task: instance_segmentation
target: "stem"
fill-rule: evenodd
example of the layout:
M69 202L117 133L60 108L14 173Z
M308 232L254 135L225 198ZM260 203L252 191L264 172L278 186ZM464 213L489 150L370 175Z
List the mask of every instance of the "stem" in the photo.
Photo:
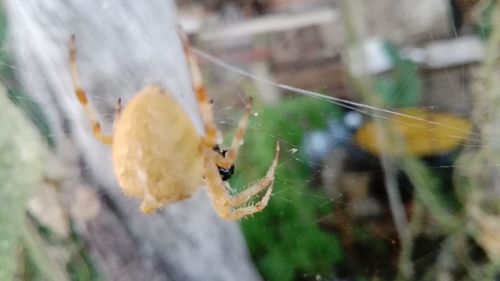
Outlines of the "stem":
M67 275L64 268L63 268L47 254L47 250L44 244L43 240L30 218L26 218L24 232L23 236L23 240L28 250L30 255L45 279L51 281L68 281L71 279Z
M401 200L401 196L397 184L397 170L394 165L395 161L394 157L383 151L388 151L387 146L388 142L387 139L393 136L386 121L380 118L374 120L381 130L378 130L377 139L381 151L380 156L384 174L385 186L389 201L391 212L400 242L404 240L405 234L404 234L407 223L405 209ZM364 40L364 22L360 15L363 15L361 3L357 0L343 0L343 7L345 18L346 39L348 52L347 57L347 61L350 66L360 67L360 69L366 69L364 62L364 54L362 48L362 44ZM375 92L372 79L366 72L358 77L352 77L354 85L366 102L370 104L378 106L382 105L379 95Z

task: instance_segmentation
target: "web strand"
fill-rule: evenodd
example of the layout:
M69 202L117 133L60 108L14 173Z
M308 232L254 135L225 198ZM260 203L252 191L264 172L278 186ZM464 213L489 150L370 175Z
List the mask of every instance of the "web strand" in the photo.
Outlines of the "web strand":
M204 59L222 68L262 83L280 88L294 93L319 99L341 106L341 107L351 109L366 115L379 118L388 118L387 115L394 115L436 126L443 127L455 130L459 132L464 132L480 139L480 134L474 132L470 132L461 128L422 118L383 108L335 97L326 95L316 92L299 88L284 84L274 82L272 80L254 75L246 71L236 67L216 57L194 47L193 52Z

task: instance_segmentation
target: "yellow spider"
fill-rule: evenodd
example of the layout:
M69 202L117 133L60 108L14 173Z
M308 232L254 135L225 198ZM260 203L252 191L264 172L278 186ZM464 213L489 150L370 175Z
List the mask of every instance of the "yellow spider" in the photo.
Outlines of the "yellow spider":
M111 145L114 170L118 181L125 194L142 199L141 211L148 214L167 204L189 198L205 182L209 195L215 209L221 218L232 220L236 220L264 209L270 199L276 166L278 162L279 146L277 141L275 155L271 166L264 177L253 185L233 196L228 191L229 187L224 181L231 176L240 146L242 142L252 107L251 99L247 104L245 114L240 121L229 151L220 151L216 138L220 134L214 122L212 107L205 90L197 61L185 36L181 35L185 53L191 71L193 88L199 105L204 125L205 135L199 136L192 122L182 107L169 95L168 91L154 85L145 87L122 109L120 99L118 99L115 116L113 134L108 136L101 131L101 126L80 83L76 60L76 47L74 35L70 41L69 54L71 75L76 95L90 122L94 136L103 144ZM255 203L249 203L251 199L266 189L265 194Z

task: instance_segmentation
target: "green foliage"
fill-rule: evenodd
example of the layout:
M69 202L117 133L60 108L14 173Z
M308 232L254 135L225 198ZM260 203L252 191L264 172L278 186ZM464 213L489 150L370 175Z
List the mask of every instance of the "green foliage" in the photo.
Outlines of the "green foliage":
M66 269L69 274L72 281L103 281L99 273L93 263L84 246L84 241L74 232L72 231L69 243L72 247L72 251L71 260L67 263Z
M476 31L479 35L484 40L488 39L493 29L492 22L492 17L493 9L495 6L496 0L489 0L487 4L482 6L485 7L480 11L479 15L479 20L477 24L476 25Z
M277 107L265 107L256 111L259 115L252 117L237 167L238 171L232 185L240 187L263 176L270 165L274 152L275 142L279 139L281 144L280 163L276 173L273 195L267 208L262 212L249 219L242 221L242 228L251 252L266 280L292 280L302 274L329 274L342 257L340 242L335 235L321 230L316 222L321 218L331 213L331 200L310 186L311 171L299 155L291 150L299 147L305 129L324 128L328 116L334 117L341 114L336 107L326 102L305 97L300 97L285 101Z
M0 280L11 280L15 270L18 244L24 233L26 202L37 186L41 183L44 170L44 165L47 152L46 148L33 127L19 109L13 105L7 97L4 88L0 92L0 197L2 201L0 205L0 256Z
M40 133L51 147L55 145L52 131L47 118L41 106L35 101L16 87L17 82L14 76L13 69L10 63L9 53L5 43L6 39L7 26L7 22L4 11L2 10L0 5L0 77L8 88L8 95L9 99L25 112Z
M3 74L8 71L11 71L11 66L6 63L8 55L8 53L6 50L5 44L7 31L7 19L4 11L2 6L0 4L0 73Z
M36 281L45 281L44 277L43 279L43 274L39 271L34 260L33 259L32 255L29 254L27 249L22 249L22 250L19 257L18 264L18 268L22 266L22 275L19 279L23 280Z
M388 107L395 108L416 106L421 98L422 84L416 64L409 60L401 57L399 53L399 49L393 44L389 42L385 42L385 50L387 54L391 59L395 68L385 75L376 80L376 91L382 95L384 104Z
M43 136L47 143L51 147L55 147L55 141L52 129L44 112L39 104L30 97L22 92L12 88L8 90L8 96L11 101L26 113L31 121L36 127L41 135Z

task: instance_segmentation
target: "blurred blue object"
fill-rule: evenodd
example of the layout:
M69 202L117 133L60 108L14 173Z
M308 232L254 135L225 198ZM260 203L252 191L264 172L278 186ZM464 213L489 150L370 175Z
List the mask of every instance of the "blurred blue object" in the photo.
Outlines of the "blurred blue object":
M354 133L363 123L363 117L359 112L353 111L347 111L341 119L331 119L327 121L327 128L320 130L315 130L305 133L302 143L303 151L310 166L322 165L330 153L336 149L349 147L352 142L352 137Z

